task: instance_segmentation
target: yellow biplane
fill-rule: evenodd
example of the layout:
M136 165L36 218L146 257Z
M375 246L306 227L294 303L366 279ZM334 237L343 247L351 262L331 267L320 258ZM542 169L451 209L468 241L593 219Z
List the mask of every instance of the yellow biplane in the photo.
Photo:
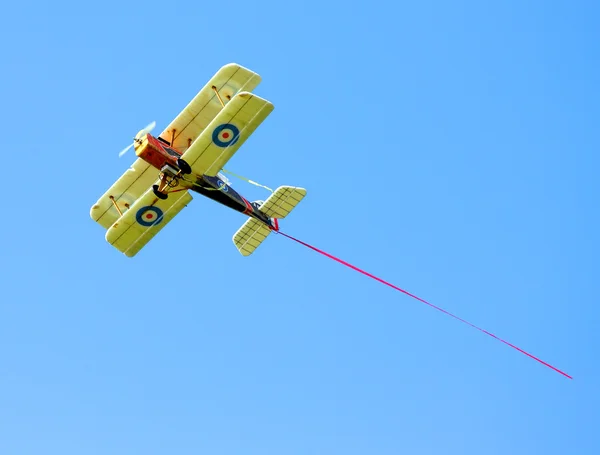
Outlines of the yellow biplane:
M278 220L287 216L307 193L302 187L280 186L264 201L249 201L232 188L221 171L238 149L274 109L272 103L252 93L261 80L258 74L233 62L221 68L184 109L158 137L151 136L154 123L138 132L132 144L121 152L120 156L133 146L137 157L136 161L102 196L90 210L91 218L106 229L105 240L128 257L133 257L192 200L191 191L201 194L248 216L247 220L233 236L234 244L243 256L249 256L273 230L279 230Z

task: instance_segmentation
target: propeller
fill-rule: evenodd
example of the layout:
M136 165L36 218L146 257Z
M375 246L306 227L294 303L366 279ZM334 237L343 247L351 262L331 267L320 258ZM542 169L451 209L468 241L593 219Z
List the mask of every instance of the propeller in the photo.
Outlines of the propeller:
M128 150L134 146L136 142L141 142L141 138L152 131L157 123L153 121L137 133L137 134L134 139L134 142L122 150L119 154L119 158L123 156Z

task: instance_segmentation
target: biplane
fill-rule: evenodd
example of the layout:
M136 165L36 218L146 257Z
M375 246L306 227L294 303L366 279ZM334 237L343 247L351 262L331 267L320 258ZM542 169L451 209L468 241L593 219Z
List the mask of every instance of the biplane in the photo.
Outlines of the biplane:
M91 218L105 228L107 242L129 257L133 257L192 200L191 192L198 193L249 217L233 237L233 242L243 256L251 255L271 232L279 230L279 219L285 218L307 194L304 188L289 186L280 186L264 201L249 201L231 187L230 182L221 171L241 146L274 109L273 103L252 93L262 79L258 74L233 62L221 68L166 128L161 134L155 137L151 133L155 123L139 131L130 146L121 152L120 156L133 146L137 159L131 166L100 198L92 207L90 213Z

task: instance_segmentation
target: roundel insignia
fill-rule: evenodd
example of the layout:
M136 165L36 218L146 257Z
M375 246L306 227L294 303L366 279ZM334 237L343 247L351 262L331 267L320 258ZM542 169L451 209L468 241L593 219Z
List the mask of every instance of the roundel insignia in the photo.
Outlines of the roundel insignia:
M216 181L219 187L218 189L226 193L228 192L228 188L226 184L221 180L220 179Z
M226 124L221 124L215 128L212 135L212 139L215 144L220 147L227 147L232 146L238 141L240 133L238 128L232 124L228 123Z
M136 214L136 221L141 225L145 227L149 227L154 226L162 222L164 214L160 208L153 206L147 206L140 208Z

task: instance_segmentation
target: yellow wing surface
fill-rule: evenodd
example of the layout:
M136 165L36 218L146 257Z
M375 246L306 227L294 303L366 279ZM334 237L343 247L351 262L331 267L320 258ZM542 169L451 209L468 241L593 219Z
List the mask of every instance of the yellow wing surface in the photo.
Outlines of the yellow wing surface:
M137 159L129 169L108 189L92 207L90 211L91 218L107 229L121 216L112 201L114 199L122 213L126 212L145 191L158 180L158 171L147 163L141 159Z
M131 207L121 218L106 231L106 241L129 257L133 257L159 232L193 199L188 190L170 194L166 200L158 199L150 187Z
M213 176L217 174L247 139L274 109L273 104L258 96L248 92L240 92L232 98L204 130L187 151L181 157L190 165L193 172L199 175L205 174Z
M262 78L256 73L235 63L231 63L220 68L217 72L192 100L159 136L171 143L175 137L175 149L184 150L188 147L223 108L219 99L226 103L242 90L247 91L255 90ZM93 220L97 222L105 228L109 228L120 216L111 199L112 196L123 214L151 185L158 181L158 171L143 160L138 158L133 164L98 200L89 213ZM217 88L217 95L213 86Z
M261 81L261 77L256 73L235 63L231 63L222 67L197 94L193 99L163 132L160 136L178 150L182 151L187 149L223 108L223 104L227 104L236 94L242 91L250 92L254 90Z

